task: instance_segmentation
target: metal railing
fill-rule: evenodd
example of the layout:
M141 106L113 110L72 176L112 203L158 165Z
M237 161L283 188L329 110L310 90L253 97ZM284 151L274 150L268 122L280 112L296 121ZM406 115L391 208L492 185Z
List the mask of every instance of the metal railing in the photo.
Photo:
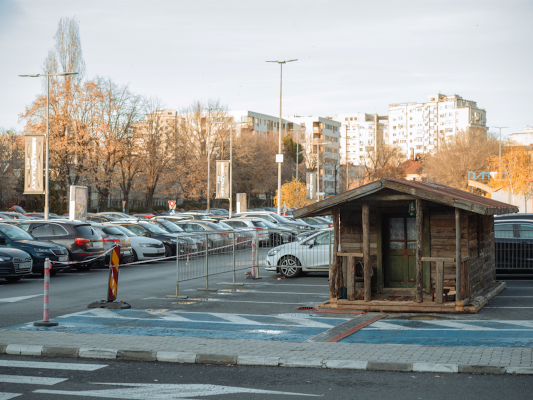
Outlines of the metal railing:
M496 269L503 270L533 270L533 230L528 230L515 229L511 230L495 230L495 245Z

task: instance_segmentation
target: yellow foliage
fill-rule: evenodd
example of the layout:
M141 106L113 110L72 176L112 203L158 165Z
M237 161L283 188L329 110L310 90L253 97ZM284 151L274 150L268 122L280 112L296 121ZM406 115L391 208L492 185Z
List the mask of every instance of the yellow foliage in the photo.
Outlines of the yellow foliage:
M490 180L489 185L496 187L509 186L513 195L517 195L530 193L532 184L531 180L533 175L533 167L530 156L524 147L520 146L512 146L505 149L501 158L494 156L489 159L491 171L497 171L497 176Z
M292 181L286 183L282 185L281 190L281 204L286 203L288 209L292 207L300 208L313 203L313 200L306 200L306 185L302 182L297 180L293 177ZM276 189L276 194L274 200L274 205L277 206L278 191Z

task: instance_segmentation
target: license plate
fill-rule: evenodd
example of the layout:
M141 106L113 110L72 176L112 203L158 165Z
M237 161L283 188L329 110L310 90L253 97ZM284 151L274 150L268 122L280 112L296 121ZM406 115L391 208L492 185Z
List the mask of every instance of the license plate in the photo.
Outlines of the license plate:
M92 242L92 247L95 248L103 248L103 243L101 242Z
M132 253L129 251L125 251L121 253L124 255L129 255Z
M58 259L58 261L62 262L67 261L68 261L68 256L59 256Z
M165 250L164 249L160 249L156 252L160 254L165 252Z
M17 269L30 269L31 267L31 263L20 263L15 265Z

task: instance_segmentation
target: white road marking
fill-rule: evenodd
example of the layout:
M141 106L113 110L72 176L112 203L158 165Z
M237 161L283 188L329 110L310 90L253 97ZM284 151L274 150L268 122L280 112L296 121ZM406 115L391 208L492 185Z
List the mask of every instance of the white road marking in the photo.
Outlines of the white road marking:
M0 382L3 383L27 384L48 385L54 385L61 382L68 380L68 378L56 378L40 377L30 376L8 375L0 375Z
M259 302L262 304L278 304L295 305L312 304L316 304L316 302L308 301L304 301L296 303L288 302L276 302L254 301L250 301L230 300L222 299L216 298L218 299L211 299L207 301L226 302L248 303L253 303L257 304ZM149 298L143 298L143 300L155 300L153 299L162 300L168 300L168 298L147 297ZM188 299L187 301L202 301L200 300Z
M107 367L107 365L95 364L68 363L50 362L17 361L12 360L0 359L0 367L23 368L52 369L50 370L67 370L88 371L92 371Z
M499 328L497 324L505 324L521 326L528 328L533 328L533 321L509 320L500 320L496 321L492 320L476 320L450 321L424 320L422 321L415 321L429 325L436 325L442 327L442 329L451 328L466 331L524 331L524 329L516 329L505 327ZM419 331L432 330L436 330L433 328L425 328L422 326L413 327L397 324L391 321L387 322L383 321L377 321L365 328L365 330L415 330ZM485 326L488 321L494 325L490 327ZM395 320L401 322L406 322L411 320ZM480 325L470 324L472 323L480 323Z
M23 395L21 394L9 393L5 392L0 392L0 400L7 400Z
M32 393L43 393L60 395L96 397L122 399L137 399L141 400L150 399L185 399L195 397L241 393L283 395L308 396L318 397L323 395L318 395L255 389L204 384L154 384L96 383L94 384L124 386L134 386L129 388L80 391L71 391L49 390L44 389L36 390Z
M0 303L11 303L20 301L36 297L43 296L43 294L36 294L38 295L23 296L7 298L2 298L0 299Z
M299 295L312 295L325 296L329 297L330 295L329 294L321 293L312 293L290 292L274 292L258 290L248 290L239 293L246 293L274 294L278 294ZM225 289L224 288L223 293L238 293L240 292L231 292L230 289ZM184 291L192 291L196 292L198 290L194 289L188 289Z
M439 326L443 328L453 328L461 330L480 331L489 331L500 330L496 328L490 328L488 327L465 323L453 321L447 321L425 320L423 324L435 325Z
M233 323L235 324L246 325L265 325L265 324L255 321L246 318L239 315L224 313L211 313L209 314Z
M328 329L333 327L333 325L327 324L314 320L303 317L298 318L280 315L277 315L276 318L278 318L286 320L290 322L295 322L300 325L305 325L303 326L309 327L326 328Z

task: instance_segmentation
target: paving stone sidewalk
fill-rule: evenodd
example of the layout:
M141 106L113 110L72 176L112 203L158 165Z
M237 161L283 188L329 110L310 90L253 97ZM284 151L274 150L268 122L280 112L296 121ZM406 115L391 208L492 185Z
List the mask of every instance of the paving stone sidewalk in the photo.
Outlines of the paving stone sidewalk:
M533 348L420 346L415 345L291 342L282 342L235 339L211 339L187 337L174 337L97 334L81 334L0 329L0 354L33 355L39 356L137 360L188 363L254 365L290 367L339 368L346 369L433 372L450 372L512 374L533 374Z

